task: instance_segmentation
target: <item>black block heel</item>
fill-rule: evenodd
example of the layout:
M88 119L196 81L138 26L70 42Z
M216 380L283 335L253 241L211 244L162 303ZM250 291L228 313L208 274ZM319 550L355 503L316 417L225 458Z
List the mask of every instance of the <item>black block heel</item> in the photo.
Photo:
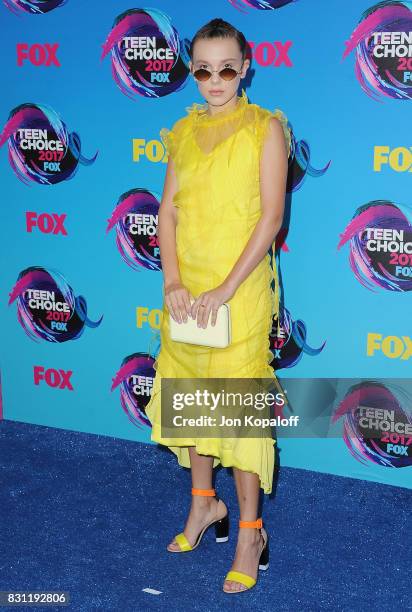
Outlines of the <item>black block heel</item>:
M259 561L259 569L262 570L267 570L269 566L269 541L268 539L266 545L261 554Z
M218 521L214 523L215 527L215 534L216 542L220 543L228 541L229 537L229 514Z

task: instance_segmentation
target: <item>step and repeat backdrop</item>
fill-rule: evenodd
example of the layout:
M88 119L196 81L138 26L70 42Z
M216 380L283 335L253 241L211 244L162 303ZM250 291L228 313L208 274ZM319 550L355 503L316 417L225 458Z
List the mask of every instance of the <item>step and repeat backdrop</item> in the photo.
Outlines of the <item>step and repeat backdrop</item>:
M211 0L201 3L154 0L143 7L124 0L4 0L0 3L2 75L0 119L1 218L0 232L3 257L0 284L2 412L5 419L116 437L151 445L151 428L145 412L153 384L153 364L158 351L162 301L162 274L157 235L158 211L168 159L159 133L162 127L171 127L193 102L203 102L188 69L188 43L198 28L214 17L223 17L245 33L252 65L242 84L251 102L286 113L293 136L284 225L277 241L282 299L280 332L274 324L270 340L276 374L294 398L277 414L278 464L411 488L412 474L411 364L412 214L411 190L412 2L407 1L327 0ZM293 415L306 423L305 435L293 433Z

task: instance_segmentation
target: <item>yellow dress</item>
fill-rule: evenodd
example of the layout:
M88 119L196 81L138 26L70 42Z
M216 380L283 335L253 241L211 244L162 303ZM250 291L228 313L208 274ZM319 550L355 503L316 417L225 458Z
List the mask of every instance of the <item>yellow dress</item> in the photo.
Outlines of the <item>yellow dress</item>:
M160 134L169 156L173 159L178 185L173 202L179 211L176 232L177 255L182 282L195 298L203 291L211 290L224 281L243 250L261 214L259 171L260 155L271 116L279 119L284 131L286 147L290 154L291 139L286 116L278 109L272 112L248 101L243 89L235 107L212 115L207 114L207 104L194 103L186 109L187 114L176 122L171 130L162 127ZM198 454L214 456L213 468L220 464L258 474L264 493L271 493L275 460L273 437L255 438L161 438L160 378L244 378L257 377L277 379L270 364L275 356L268 346L274 315L279 324L279 289L276 262L268 253L239 287L231 299L232 343L226 348L213 348L171 341L169 331L169 312L164 302L160 330L160 351L154 366L156 371L150 400L145 410L152 425L151 440L169 447L176 456L180 465L190 468L188 446L195 446ZM275 292L270 286L275 279Z

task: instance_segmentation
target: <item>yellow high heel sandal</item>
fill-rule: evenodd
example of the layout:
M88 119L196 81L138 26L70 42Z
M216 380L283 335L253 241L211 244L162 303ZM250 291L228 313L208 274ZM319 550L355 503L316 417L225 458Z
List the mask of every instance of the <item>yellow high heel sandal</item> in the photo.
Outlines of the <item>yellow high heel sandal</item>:
M227 542L229 538L228 536L229 530L229 522L228 511L223 518L213 521L206 525L199 534L197 539L193 547L189 542L183 532L182 532L175 536L175 539L181 550L173 550L167 549L168 552L177 553L186 552L195 550L200 543L204 533L211 525L215 524L215 538L217 543ZM215 496L218 502L219 498L215 492L215 489L202 489L192 488L192 495L211 496Z
M260 552L258 570L267 570L269 566L269 551L268 536L265 530L262 533L262 518L260 518L255 521L243 521L239 520L239 528L258 528L264 541L263 546ZM225 590L223 587L223 592L228 593L238 593L246 591L253 587L258 580L242 572L234 570L230 570L226 575L225 580L235 581L240 583L247 587L246 589L238 590Z

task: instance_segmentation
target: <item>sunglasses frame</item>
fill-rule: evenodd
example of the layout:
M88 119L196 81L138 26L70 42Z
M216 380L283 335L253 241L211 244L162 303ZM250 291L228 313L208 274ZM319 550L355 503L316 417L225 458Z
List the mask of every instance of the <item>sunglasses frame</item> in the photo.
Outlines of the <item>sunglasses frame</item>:
M228 70L228 68L222 68L219 70L210 70L203 68L197 68L199 69L192 71L192 76L199 82L205 82L209 81L212 76L214 72L218 72L219 74L225 70ZM196 78L195 74L198 70L202 70L209 73L209 77L207 79L201 80L200 78L200 80ZM243 59L241 66L241 70L237 71L233 68L229 68L229 70L233 70L236 74L237 75L241 73L244 62L244 60ZM232 79L224 79L222 76L221 78L226 81L231 81L235 78L235 74Z

